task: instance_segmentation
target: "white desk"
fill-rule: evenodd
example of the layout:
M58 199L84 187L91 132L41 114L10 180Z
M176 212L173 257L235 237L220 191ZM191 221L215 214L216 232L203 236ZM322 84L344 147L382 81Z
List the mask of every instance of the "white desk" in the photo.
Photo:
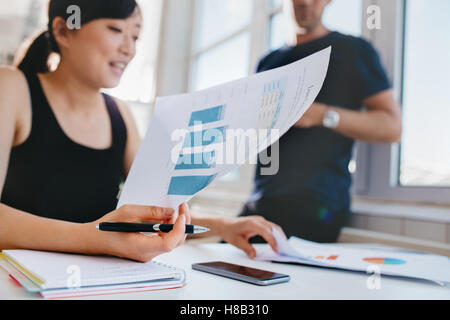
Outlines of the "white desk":
M369 274L318 268L303 266L282 264L250 260L243 252L227 244L192 244L188 243L169 253L159 256L158 260L186 269L188 285L181 289L91 297L87 299L140 299L153 300L157 299L172 300L253 300L328 299L366 299L370 300L381 299L450 299L450 288L436 285L428 282L405 280L385 277L381 277L381 289L368 289L366 284ZM217 260L289 274L291 278L290 282L264 287L258 286L197 271L191 269L191 263L213 261ZM4 270L0 267L0 299L42 299L38 296L30 294L13 282ZM261 244L255 247L265 246Z

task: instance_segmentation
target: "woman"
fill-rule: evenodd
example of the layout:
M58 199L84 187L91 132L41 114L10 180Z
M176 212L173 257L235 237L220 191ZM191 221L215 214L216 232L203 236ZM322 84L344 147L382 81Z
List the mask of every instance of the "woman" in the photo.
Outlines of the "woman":
M251 257L255 256L254 248L247 242L249 238L258 234L264 237L275 250L276 244L271 232L273 227L280 228L260 217L238 218L225 218L191 215L186 204L181 204L177 214L171 209L148 206L127 205L115 210L120 182L127 176L140 143L138 132L128 107L124 102L101 93L99 89L116 87L126 67L134 57L142 23L142 16L135 0L51 0L49 6L49 20L48 31L43 33L33 42L17 68L0 67L0 249L13 249L18 248L91 254L107 254L142 261L147 261L182 244L185 239L185 224L191 223L203 225L212 229L207 235L216 235L244 250ZM94 226L101 222L110 221L132 222L149 220L176 224L172 232L148 237L138 233L115 233L98 231ZM77 5L81 13L81 28L72 30L68 26L68 6ZM59 63L55 69L48 70L49 55L59 55Z

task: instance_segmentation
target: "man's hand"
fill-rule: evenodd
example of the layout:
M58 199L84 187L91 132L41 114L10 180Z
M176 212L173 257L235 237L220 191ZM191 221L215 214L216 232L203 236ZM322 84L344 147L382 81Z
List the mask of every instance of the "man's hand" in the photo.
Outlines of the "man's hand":
M327 109L327 107L325 104L317 103L313 103L311 107L308 110L302 117L294 126L300 128L308 128L316 126L321 126L323 122L323 119Z

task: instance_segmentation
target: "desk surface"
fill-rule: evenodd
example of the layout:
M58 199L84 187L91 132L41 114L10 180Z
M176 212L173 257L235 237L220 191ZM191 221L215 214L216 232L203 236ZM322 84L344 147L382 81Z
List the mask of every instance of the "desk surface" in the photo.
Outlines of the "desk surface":
M137 299L156 300L160 299L169 300L262 300L318 299L366 299L370 300L383 299L450 299L450 288L423 281L405 280L388 277L381 277L381 289L368 289L366 284L370 274L311 267L307 266L291 265L251 260L241 251L227 244L191 244L187 243L171 252L159 256L157 260L183 268L187 274L187 286L178 289L138 293L130 293L90 297L87 299ZM193 270L191 268L191 263L214 261L218 260L288 274L292 277L289 282L265 287L258 286ZM0 268L0 299L42 299L37 295L28 293L14 282L2 268ZM266 244L256 245L257 250Z

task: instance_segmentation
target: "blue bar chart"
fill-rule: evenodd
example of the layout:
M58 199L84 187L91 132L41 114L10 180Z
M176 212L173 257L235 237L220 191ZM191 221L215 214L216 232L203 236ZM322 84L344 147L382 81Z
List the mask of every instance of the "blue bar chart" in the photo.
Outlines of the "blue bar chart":
M202 123L203 124L215 122L222 120L223 120L225 112L225 106L221 105L219 106L218 106L207 109L192 112L189 123L189 127L193 126L198 123Z
M215 168L216 165L215 160L215 151L209 151L211 152L196 153L184 154L180 154L175 170L185 170L200 169L204 169Z
M168 191L168 195L190 196L195 194L209 185L211 181L215 178L216 175L209 175L205 176L178 176L172 177L170 183Z
M183 148L189 148L201 146L206 146L214 144L221 143L225 141L227 126L223 126L221 127L213 128L197 131L187 133L184 141Z
M190 196L207 187L216 176L216 174L211 174L211 170L205 175L197 174L193 174L192 170L205 170L216 168L216 152L213 150L206 152L199 152L199 151L188 153L180 153L176 164L174 170L182 174L184 170L188 170L189 175L172 176L170 182L168 190L168 195L179 196ZM227 126L219 126L211 128L196 130L195 125L211 124L222 121L225 114L225 104L191 112L189 120L188 127L194 127L194 131L187 133L183 143L183 148L203 147L221 143L225 141Z

